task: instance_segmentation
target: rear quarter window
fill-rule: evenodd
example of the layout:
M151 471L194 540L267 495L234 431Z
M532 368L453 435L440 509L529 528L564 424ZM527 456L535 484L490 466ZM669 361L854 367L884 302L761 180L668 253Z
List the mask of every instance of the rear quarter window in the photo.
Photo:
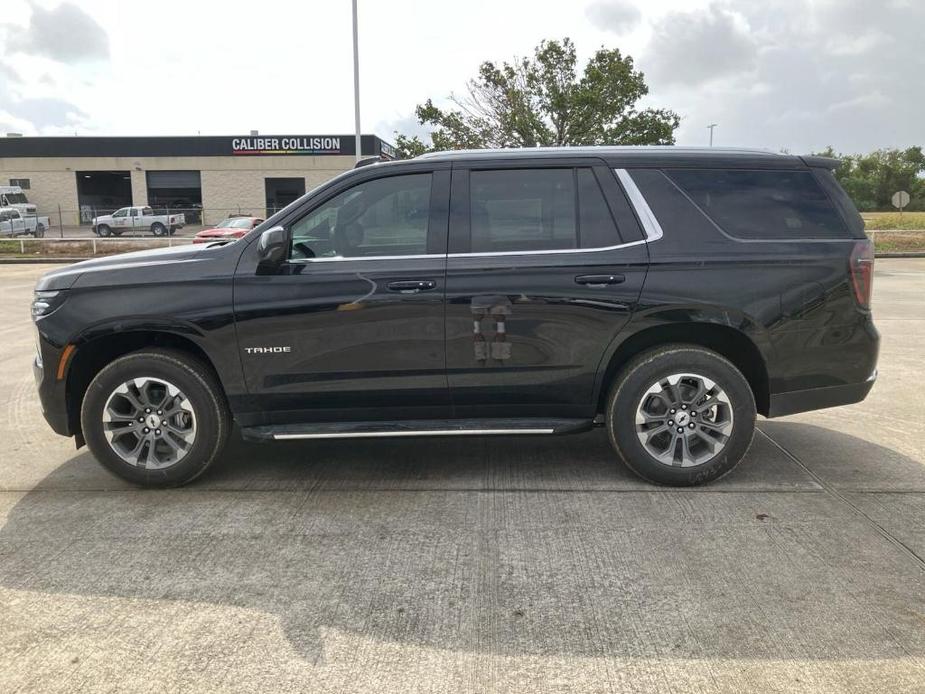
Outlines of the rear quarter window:
M673 183L686 194L695 205L726 234L735 238L753 240L826 239L847 238L853 235L827 193L809 170L673 169L664 172Z

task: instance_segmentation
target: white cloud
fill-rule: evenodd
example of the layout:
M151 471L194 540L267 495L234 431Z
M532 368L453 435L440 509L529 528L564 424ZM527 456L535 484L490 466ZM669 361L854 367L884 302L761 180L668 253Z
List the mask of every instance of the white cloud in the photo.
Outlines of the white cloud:
M656 23L648 52L649 75L662 84L681 84L691 87L726 76L749 71L754 68L757 55L757 46L747 27L731 13L718 5L712 5L705 10L690 12L671 12Z
M628 0L595 0L585 10L587 16L591 23L603 30L617 34L622 34L634 28L640 23L642 15L638 7Z
M109 39L102 27L89 15L76 5L66 2L52 9L46 9L36 4L32 4L29 24L25 28L8 30L8 51L48 57L62 62L105 59L109 58Z

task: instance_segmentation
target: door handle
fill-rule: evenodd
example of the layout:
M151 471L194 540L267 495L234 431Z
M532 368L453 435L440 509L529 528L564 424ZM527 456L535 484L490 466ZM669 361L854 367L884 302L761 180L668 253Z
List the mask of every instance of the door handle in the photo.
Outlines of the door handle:
M387 288L391 291L406 293L417 293L421 291L433 290L436 286L436 282L432 280L402 280L387 283Z
M575 277L575 283L595 287L601 287L609 285L619 284L625 282L625 276L621 274L602 274L598 275L580 275Z

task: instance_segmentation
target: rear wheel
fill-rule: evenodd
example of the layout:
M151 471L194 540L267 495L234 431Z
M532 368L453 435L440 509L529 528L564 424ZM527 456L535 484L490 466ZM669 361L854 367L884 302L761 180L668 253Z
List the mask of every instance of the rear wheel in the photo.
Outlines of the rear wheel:
M158 236L165 236L167 233L167 229L162 223L156 222L152 224L150 229L153 235Z
M36 227L34 234L34 238L43 238L45 234L45 226L39 222Z
M220 386L209 368L199 360L180 352L165 350L150 350L130 354L117 359L99 372L88 387L81 409L82 432L92 453L107 469L130 482L147 487L178 486L191 481L203 473L221 452L230 428L230 418Z
M608 401L607 426L612 446L630 469L648 481L679 486L696 485L717 479L732 470L744 456L752 439L756 414L754 398L748 382L733 364L717 353L692 345L670 345L643 353L629 364L614 384Z

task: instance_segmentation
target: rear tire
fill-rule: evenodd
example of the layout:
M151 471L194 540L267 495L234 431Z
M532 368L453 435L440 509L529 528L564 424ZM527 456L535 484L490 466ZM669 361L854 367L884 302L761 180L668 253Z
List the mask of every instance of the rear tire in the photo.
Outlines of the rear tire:
M90 450L102 465L118 476L142 487L171 487L186 484L201 475L219 456L230 431L231 420L222 390L210 367L198 359L182 352L156 349L134 352L117 359L101 370L91 382L84 397L81 409L82 432Z
M756 412L754 397L748 382L737 368L721 355L699 346L676 344L650 350L634 358L619 375L610 392L606 415L608 434L614 450L633 472L651 482L675 486L692 486L716 480L731 471L745 455L753 437Z
M156 222L152 224L150 229L153 235L159 237L167 235L167 229L162 223Z
M42 224L37 224L34 234L34 238L43 238L45 234L45 226Z

